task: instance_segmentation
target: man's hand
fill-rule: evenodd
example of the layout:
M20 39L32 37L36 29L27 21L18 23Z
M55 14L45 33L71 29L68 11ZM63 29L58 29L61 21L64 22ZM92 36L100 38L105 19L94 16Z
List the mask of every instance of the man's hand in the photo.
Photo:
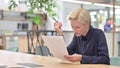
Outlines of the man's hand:
M82 59L82 55L78 54L73 54L75 55L65 55L64 57L71 62L80 62Z

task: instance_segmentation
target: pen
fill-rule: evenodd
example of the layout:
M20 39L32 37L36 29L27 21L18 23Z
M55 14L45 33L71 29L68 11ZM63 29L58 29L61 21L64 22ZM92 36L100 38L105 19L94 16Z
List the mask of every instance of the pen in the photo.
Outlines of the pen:
M54 21L59 24L59 28L61 28L62 24L60 23L58 23L58 21L53 17L52 17Z
M52 17L54 21L58 21L53 17Z

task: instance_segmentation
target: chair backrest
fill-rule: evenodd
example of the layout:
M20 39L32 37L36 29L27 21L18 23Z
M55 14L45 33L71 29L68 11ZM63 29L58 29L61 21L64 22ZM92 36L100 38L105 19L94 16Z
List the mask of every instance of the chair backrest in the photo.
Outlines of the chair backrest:
M48 46L37 46L35 50L35 54L37 55L48 56L52 56L52 55L47 47Z
M120 66L120 57L110 57L110 63L111 65Z
M55 31L51 31L51 30L39 30L39 31L34 31L34 30L27 31L27 40L28 40L28 53L30 53L30 54L36 54L36 53L40 55L42 55L42 54L39 54L40 52L38 53L38 51L40 51L39 48L42 47L44 51L47 50L45 47L42 47L42 46L38 46L41 45L41 38L40 38L40 35L56 35L56 32ZM36 49L38 49L36 50ZM45 49L45 50L44 49ZM36 52L37 51L37 52Z

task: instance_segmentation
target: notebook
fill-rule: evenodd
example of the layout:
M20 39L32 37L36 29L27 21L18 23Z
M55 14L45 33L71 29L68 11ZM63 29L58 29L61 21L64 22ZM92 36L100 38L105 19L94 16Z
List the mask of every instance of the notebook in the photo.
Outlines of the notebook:
M67 50L66 45L62 36L41 36L43 41L44 41L44 45L46 45L51 53L52 53L53 56L60 59L65 60L67 59L63 58L65 57L63 56L68 54Z
M40 65L32 63L18 63L16 64L21 65L34 68L35 67L45 67L42 65ZM18 68L17 66L16 68Z

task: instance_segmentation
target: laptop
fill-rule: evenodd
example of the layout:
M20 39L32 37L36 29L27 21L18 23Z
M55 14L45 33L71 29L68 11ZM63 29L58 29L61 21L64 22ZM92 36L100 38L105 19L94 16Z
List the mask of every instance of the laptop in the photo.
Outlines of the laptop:
M49 51L51 52L54 57L64 60L66 60L64 57L64 55L68 55L68 53L65 42L64 41L63 36L41 36L43 41L44 41L44 45L48 47Z

